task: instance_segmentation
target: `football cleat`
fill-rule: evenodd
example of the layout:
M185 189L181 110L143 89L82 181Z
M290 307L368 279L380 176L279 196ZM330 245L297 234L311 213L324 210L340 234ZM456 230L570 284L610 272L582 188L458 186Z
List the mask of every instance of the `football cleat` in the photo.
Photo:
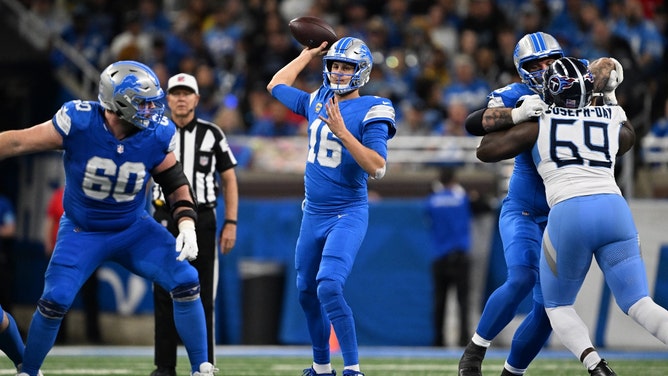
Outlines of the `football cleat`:
M324 373L318 374L312 367L310 368L304 369L303 372L302 376L336 376L336 372L333 368L331 373Z
M343 372L343 376L365 376L364 373L360 372L361 371L348 370L344 370Z
M176 376L176 373L175 368L165 367L159 367L151 373L150 376Z
M465 349L464 353L460 359L458 367L458 376L482 376L481 367L487 348L477 345L472 342L469 342Z
M22 370L22 364L19 364L17 367L17 376L30 376L26 373L21 372ZM37 376L44 376L41 370L39 370Z
M616 376L616 374L609 366L605 359L602 359L596 366L594 369L588 371L590 375L597 376Z
M501 374L501 376L517 376L517 375L511 372L504 368Z
M220 370L213 366L213 364L207 362L203 362L205 363L200 364L199 371L197 372L191 373L191 376L211 376L215 374L215 372L217 372Z

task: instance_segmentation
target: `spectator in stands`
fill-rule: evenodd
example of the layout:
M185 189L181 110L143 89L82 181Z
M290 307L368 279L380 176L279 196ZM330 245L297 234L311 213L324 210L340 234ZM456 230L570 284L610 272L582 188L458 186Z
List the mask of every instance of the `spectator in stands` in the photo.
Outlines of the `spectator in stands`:
M464 102L470 111L484 107L490 88L486 81L476 74L477 70L473 58L468 55L460 54L455 57L452 62L453 80L449 85L444 88L443 95L443 102L446 107L452 102L457 101Z
M655 24L645 17L642 2L639 0L628 0L624 2L624 17L618 20L613 27L613 33L619 35L628 41L632 48L642 77L652 80L656 79L656 73L662 62L665 46L665 37L660 34Z
M104 64L123 59L132 60L146 61L151 54L151 50L153 46L153 37L150 33L143 31L140 15L137 11L132 11L124 14L124 26L123 31L112 39L108 49L105 53Z
M85 335L88 342L92 344L103 344L100 328L98 294L99 279L95 270L81 288L81 294L85 316ZM44 224L44 249L46 257L50 259L56 244L60 220L64 212L63 203L63 197L64 187L60 185L53 193L48 204ZM64 344L68 342L68 321L67 316L62 320L56 340L56 343Z
M428 216L432 251L432 260L431 269L434 293L433 297L434 323L434 346L446 346L447 339L444 333L448 331L444 328L445 318L447 311L448 293L451 288L455 288L458 306L458 332L456 336L458 346L466 346L470 327L470 268L471 228L472 214L468 195L466 191L459 183L456 177L456 169L451 166L445 166L440 169L438 180L434 184L433 192L426 201L426 211Z
M668 137L668 99L664 99L664 110L663 115L654 122L651 127L651 133L656 137Z
M140 17L141 27L142 31L150 35L154 38L158 36L163 36L171 31L171 22L165 13L163 8L161 6L159 0L140 0L137 9Z

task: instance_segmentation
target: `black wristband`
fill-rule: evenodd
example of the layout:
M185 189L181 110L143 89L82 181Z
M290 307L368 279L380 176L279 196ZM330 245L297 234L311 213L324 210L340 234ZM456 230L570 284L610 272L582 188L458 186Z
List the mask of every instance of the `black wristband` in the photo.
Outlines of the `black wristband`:
M231 224L237 225L237 220L227 219L224 220L224 225Z

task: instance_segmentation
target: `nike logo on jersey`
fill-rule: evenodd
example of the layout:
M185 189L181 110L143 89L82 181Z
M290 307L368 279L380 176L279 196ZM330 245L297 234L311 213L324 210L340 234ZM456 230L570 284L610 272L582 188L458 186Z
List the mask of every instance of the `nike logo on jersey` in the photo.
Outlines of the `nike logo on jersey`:
M345 216L347 216L347 214L339 214L337 215L338 219L340 219Z

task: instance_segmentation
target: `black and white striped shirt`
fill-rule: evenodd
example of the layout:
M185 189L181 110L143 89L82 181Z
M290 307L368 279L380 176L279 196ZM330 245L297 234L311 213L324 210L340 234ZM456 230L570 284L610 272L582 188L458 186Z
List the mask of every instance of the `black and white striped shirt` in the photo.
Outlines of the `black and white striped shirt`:
M197 198L199 207L215 207L217 196L220 190L218 178L215 173L221 174L225 171L236 166L237 161L230 148L224 132L215 124L195 117L189 124L182 128L176 127L175 141L176 145L174 152L178 161L183 165L184 172L190 183ZM159 185L155 184L153 188L153 198L166 202Z

